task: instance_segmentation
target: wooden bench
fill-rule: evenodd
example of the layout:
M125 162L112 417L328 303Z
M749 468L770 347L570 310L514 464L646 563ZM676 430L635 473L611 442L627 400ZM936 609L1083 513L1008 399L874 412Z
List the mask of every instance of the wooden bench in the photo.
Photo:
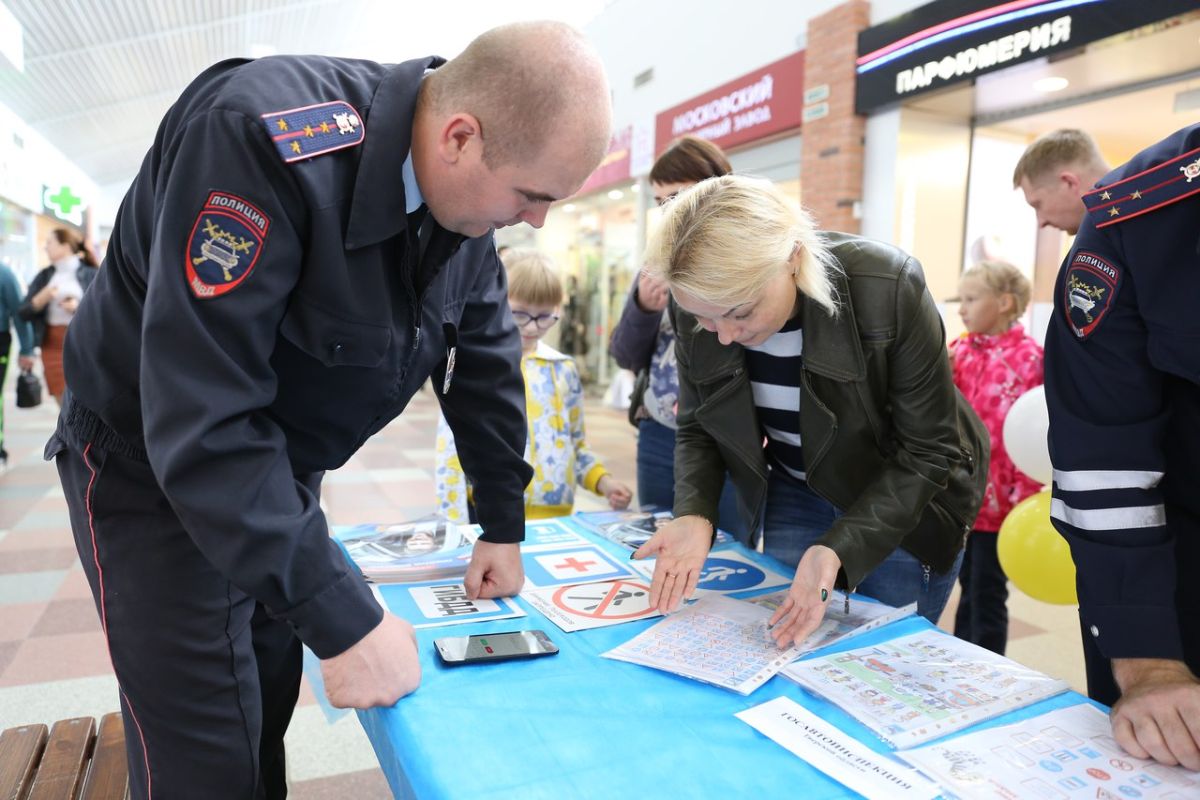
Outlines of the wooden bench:
M87 717L57 721L49 731L45 724L34 724L11 728L0 733L0 800L125 800L129 795L124 732L120 713L110 713L101 718L98 734L94 719Z

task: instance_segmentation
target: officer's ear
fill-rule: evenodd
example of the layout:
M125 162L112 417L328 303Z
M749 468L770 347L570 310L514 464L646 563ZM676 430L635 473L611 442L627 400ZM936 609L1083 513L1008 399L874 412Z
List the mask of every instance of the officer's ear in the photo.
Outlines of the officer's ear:
M464 112L458 112L446 118L439 133L438 152L444 162L456 163L461 159L468 156L480 157L482 153L482 131L481 124L475 116Z
M1081 188L1082 182L1077 174L1068 170L1062 170L1059 174L1059 180L1065 183L1068 189L1073 193L1082 194Z

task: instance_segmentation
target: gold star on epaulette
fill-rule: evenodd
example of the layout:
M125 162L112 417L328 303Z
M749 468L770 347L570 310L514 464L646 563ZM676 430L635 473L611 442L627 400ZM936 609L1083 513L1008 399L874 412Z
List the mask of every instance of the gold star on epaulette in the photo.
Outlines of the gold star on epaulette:
M1106 190L1099 196L1103 200L1107 200L1111 199L1111 193Z
M1115 206L1109 209L1109 216L1114 217L1119 215L1119 208Z
M1136 190L1130 195L1130 199L1140 199L1142 196L1140 191Z
M299 154L301 151L301 147L299 141L293 141L290 146L293 152Z
M285 119L281 119L277 120L277 125L280 131L288 131L288 124Z

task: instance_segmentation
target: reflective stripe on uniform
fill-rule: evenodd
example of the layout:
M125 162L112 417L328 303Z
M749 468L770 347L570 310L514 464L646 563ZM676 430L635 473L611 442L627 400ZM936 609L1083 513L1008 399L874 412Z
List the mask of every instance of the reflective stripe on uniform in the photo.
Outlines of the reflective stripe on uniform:
M1161 471L1113 470L1085 470L1067 471L1053 470L1053 481L1061 491L1089 491L1107 489L1151 489L1156 487L1164 475Z
M1051 517L1082 530L1098 531L1158 527L1166 524L1165 513L1165 506L1161 504L1145 506L1092 509L1079 509L1066 505L1062 500L1052 499L1050 513Z

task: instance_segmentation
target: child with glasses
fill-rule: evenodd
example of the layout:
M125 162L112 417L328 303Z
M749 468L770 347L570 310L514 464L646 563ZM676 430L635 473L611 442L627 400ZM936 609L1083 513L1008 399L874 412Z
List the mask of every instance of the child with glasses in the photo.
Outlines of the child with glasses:
M574 506L574 488L576 484L605 497L613 509L627 509L633 494L628 486L610 475L584 441L583 390L575 361L540 341L559 319L564 296L562 283L549 257L533 250L511 249L503 257L507 272L509 305L522 342L522 369L526 386L528 433L525 457L536 471L525 493L527 520L572 514ZM444 419L438 421L436 480L440 510L453 521L469 521L470 486L457 457L452 434Z

